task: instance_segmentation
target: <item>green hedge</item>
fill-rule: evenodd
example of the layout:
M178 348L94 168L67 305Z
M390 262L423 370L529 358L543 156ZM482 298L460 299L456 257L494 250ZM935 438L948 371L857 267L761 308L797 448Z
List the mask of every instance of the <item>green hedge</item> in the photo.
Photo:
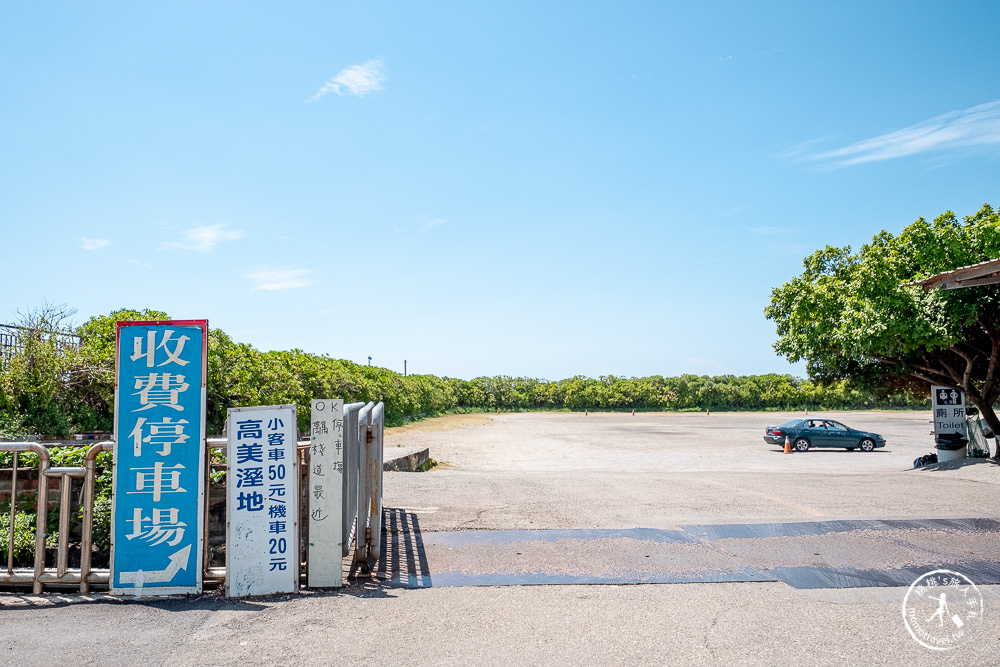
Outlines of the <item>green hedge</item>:
M575 377L554 381L509 376L481 377L469 380L423 375L404 376L382 368L366 366L300 350L264 352L234 340L216 328L209 333L207 425L210 434L222 433L228 407L293 403L299 406L299 430L308 430L310 400L315 397L340 397L348 401L385 401L387 423L394 426L414 417L473 410L687 410L744 411L822 409L927 408L927 397L903 392L873 395L841 382L823 386L787 375L644 377ZM59 324L46 317L31 317L27 323L37 329L24 336L25 346L0 364L0 439L35 433L65 437L72 433L112 429L115 320L170 319L162 310L123 310L92 318L72 332L80 336L80 348L60 346L45 334Z

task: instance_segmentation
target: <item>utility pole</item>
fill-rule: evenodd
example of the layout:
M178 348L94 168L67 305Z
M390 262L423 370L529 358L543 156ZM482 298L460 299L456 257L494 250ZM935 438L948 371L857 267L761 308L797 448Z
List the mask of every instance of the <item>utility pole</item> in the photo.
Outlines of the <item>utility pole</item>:
M368 359L368 365L370 368L371 364L372 358L369 354Z
M408 376L407 375L407 360L404 359L404 377Z

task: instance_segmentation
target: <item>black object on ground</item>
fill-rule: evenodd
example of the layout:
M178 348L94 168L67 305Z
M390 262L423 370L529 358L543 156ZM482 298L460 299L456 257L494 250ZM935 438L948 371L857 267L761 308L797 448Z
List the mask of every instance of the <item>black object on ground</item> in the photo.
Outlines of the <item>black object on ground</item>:
M960 433L942 433L936 437L936 447L940 450L948 450L952 451L961 449L968 444L968 439Z

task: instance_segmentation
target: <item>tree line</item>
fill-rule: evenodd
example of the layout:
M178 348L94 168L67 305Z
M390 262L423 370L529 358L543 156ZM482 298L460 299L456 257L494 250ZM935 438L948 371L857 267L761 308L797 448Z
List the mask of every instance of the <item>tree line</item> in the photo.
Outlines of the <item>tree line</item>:
M408 375L298 350L265 352L236 341L219 329L210 329L208 345L207 429L210 434L222 434L228 407L295 403L298 407L300 430L307 430L311 398L338 397L348 401L385 401L387 423L395 426L413 418L463 411L560 410L626 410L659 411L698 410L735 411L901 408L924 408L929 403L924 393L905 388L895 391L864 391L842 381L819 384L787 375L643 377L576 377L555 381L506 376L482 377L468 380L430 375ZM57 436L113 429L115 321L170 319L165 312L153 310L122 310L91 318L79 327L66 326L73 310L48 305L21 317L18 344L0 356L0 437L11 438L34 433ZM66 338L52 333L79 335L79 345L65 345Z

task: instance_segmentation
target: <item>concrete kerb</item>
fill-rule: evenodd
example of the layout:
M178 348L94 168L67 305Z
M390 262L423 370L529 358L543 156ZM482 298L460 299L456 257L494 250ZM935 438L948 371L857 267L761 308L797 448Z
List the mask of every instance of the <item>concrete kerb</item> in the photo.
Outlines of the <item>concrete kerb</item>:
M383 471L415 472L424 464L430 460L429 448L404 447L400 448L393 447L384 449Z

